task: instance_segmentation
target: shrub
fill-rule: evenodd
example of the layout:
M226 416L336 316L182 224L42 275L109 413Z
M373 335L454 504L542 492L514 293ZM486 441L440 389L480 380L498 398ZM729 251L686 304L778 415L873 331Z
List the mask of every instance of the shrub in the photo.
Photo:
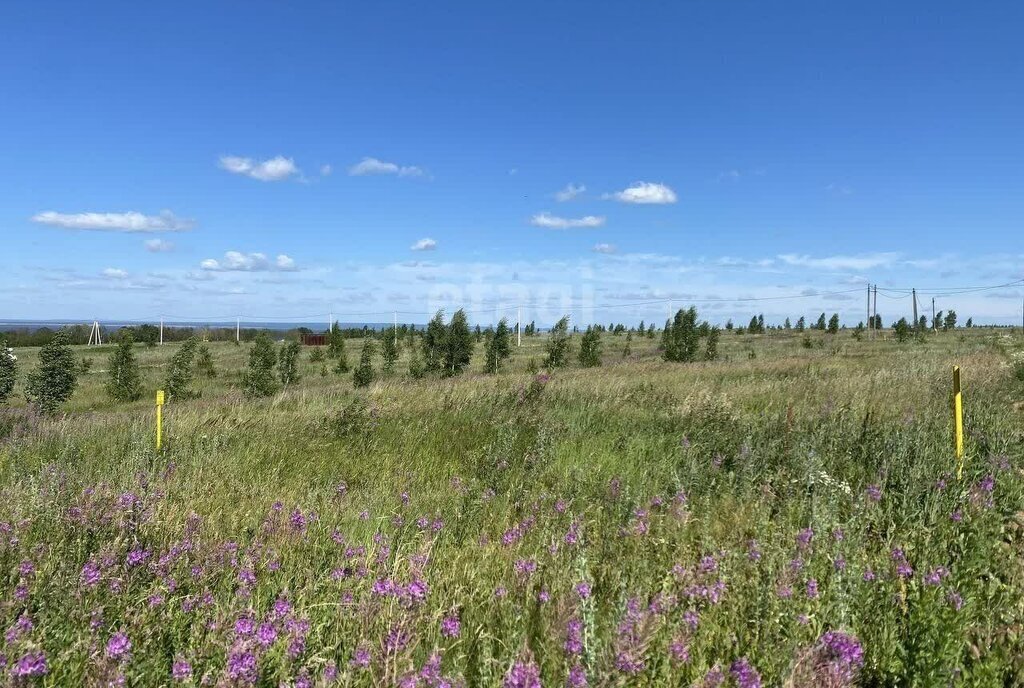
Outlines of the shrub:
M905 317L900 319L893 326L893 328L897 341L901 343L908 341L911 335L911 328Z
M0 405L5 405L13 392L15 386L17 374L17 359L12 350L7 347L5 342L0 342Z
M353 385L358 388L367 386L374 380L374 373L372 365L373 341L370 337L365 337L359 363L353 372Z
M108 380L106 386L107 393L113 400L125 402L137 401L142 395L139 367L133 350L134 338L129 329L122 335L116 349L111 353L108 364Z
M507 319L503 318L499 322L496 329L493 334L488 340L485 351L485 363L484 372L493 374L498 372L503 362L511 355L510 340L510 330L508 326Z
M546 349L547 355L544 362L544 366L550 370L564 366L567 362L569 356L570 336L568 333L568 328L569 316L563 316L554 326L550 331Z
M474 344L464 310L460 309L454 313L449 324L445 341L445 354L444 361L446 374L453 376L459 374L470 362Z
M78 375L85 375L89 373L92 369L93 361L91 358L87 358L83 356L79 361L78 366Z
M705 351L705 360L710 361L718 360L718 343L721 333L719 327L712 327L708 333Z
M325 360L326 356L325 352L322 348L318 347L313 347L310 352L309 359L310 363L321 363Z
M298 341L291 341L282 345L278 353L278 375L281 382L285 386L295 383L301 378L298 369L298 362L301 346Z
M29 373L26 386L26 396L42 414L55 414L60 406L71 397L77 384L78 367L68 343L68 336L63 330L56 333L50 341L40 350L38 367Z
M410 376L414 379L419 379L423 378L426 372L423 362L419 352L420 348L415 339L411 339L409 345L410 351L410 355L408 371Z
M275 393L277 389L277 384L274 374L274 369L277 357L274 346L267 335L261 332L255 339L249 354L247 369L243 375L243 392L247 398L256 398L269 396Z
M217 376L217 372L214 365L209 347L205 344L198 345L196 356L196 370L205 377L209 378L213 378Z
M596 367L601 365L601 355L600 351L601 347L600 335L594 327L588 326L581 340L578 358L579 362L582 367Z
M345 342L344 337L338 322L334 322L328 334L328 347L327 356L331 358L342 359L346 358L345 347ZM347 362L344 369L347 371Z
M198 393L190 387L194 376L193 365L198 341L194 337L185 341L174 354L170 362L167 377L164 384L164 390L168 400L186 400L197 397Z
M391 373L399 354L397 344L397 334L386 330L382 334L382 347L383 369L386 373Z
M632 331L628 331L626 337L625 345L622 351L622 357L625 358L629 357L632 353L631 346L633 335ZM642 326L640 330L640 332L643 332Z

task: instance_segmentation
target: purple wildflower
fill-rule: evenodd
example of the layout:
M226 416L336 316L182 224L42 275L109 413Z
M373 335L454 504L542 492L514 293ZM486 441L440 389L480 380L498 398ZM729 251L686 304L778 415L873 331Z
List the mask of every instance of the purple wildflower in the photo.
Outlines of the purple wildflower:
M106 652L107 656L113 659L120 659L128 655L132 647L131 642L126 633L120 631L113 634L108 641L106 648Z
M29 652L18 659L18 660L12 667L12 672L15 677L22 677L41 676L47 673L48 669L45 655L41 652Z
M759 674L746 658L740 658L732 663L730 667L730 673L734 678L738 688L760 688L761 684L761 678Z
M503 682L504 688L541 688L540 671L539 667L532 661L517 661L509 670L506 675Z
M454 638L459 636L461 628L459 617L453 615L443 618L441 624L441 635L447 638Z
M192 666L188 661L179 658L174 661L172 665L172 678L176 681L181 681L181 682L190 680L192 676Z

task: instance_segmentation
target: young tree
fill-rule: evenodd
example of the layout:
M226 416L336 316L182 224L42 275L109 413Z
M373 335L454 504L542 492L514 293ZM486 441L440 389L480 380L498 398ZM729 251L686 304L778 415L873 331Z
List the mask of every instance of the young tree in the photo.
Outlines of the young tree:
M414 379L419 379L423 378L426 372L421 356L419 352L420 348L415 339L410 338L409 346L410 354L408 373Z
M806 328L806 320L804 316L801 316L797 321L796 327L795 329L799 332L803 332Z
M346 358L345 345L345 338L337 320L332 325L327 337L328 345L327 355L331 358L340 359ZM346 361L343 372L347 372L348 368Z
M788 331L788 330L792 329L791 322L789 317L786 317L783 327L785 328L783 329Z
M578 357L579 362L582 367L596 367L601 365L601 345L600 334L594 327L588 326L581 339Z
M130 330L124 330L116 349L111 353L108 364L108 380L106 386L106 391L111 398L117 401L128 402L135 401L141 398L142 394L139 369L133 348L134 338Z
M712 327L708 333L705 352L705 360L710 361L718 360L718 343L720 336L720 331L718 327Z
M213 378L217 376L217 372L214 365L209 347L205 343L198 346L196 354L196 369L198 373L208 378Z
M663 339L664 346L663 357L665 361L690 362L696 360L699 337L699 331L696 323L697 317L697 310L692 306L686 310L678 310L671 324L667 324Z
M372 366L373 344L373 340L369 337L365 337L359 363L353 372L353 385L357 388L365 387L372 383L374 376L374 371Z
M0 341L0 405L5 405L11 396L16 383L17 373L17 359L13 351L7 347L6 341Z
M68 335L62 330L57 332L47 344L40 350L38 367L27 375L26 396L42 413L50 415L56 413L61 405L71 397L77 384L77 366L74 356L68 344Z
M193 364L198 341L193 337L185 341L172 356L164 386L165 393L169 401L185 400L193 398L199 395L190 388L193 380Z
M625 358L629 357L632 353L631 346L633 335L632 331L628 331L626 337L626 339L624 347L622 351L622 357ZM643 329L638 330L642 333Z
M965 327L969 328L973 328L973 318L969 317L965 323Z
M570 336L568 332L569 316L563 316L551 329L549 333L549 337L546 348L547 354L544 365L549 370L564 366L567 362L569 356Z
M826 321L826 317L825 313L821 313L814 328L820 331L825 331L827 327Z
M493 334L487 342L485 353L485 372L493 374L498 372L503 362L511 356L510 339L510 331L506 319L502 318L499 322Z
M250 350L247 368L243 375L243 393L248 398L255 398L271 396L277 391L277 382L274 375L274 369L277 359L277 354L273 344L267 335L262 332L257 335Z
M943 320L943 325L942 327L944 331L948 331L952 329L955 329L957 320L957 313L953 310L949 310L946 314Z
M653 339L655 334L655 325L653 322L648 325L647 336L649 339Z
M298 382L300 375L298 368L298 361L301 349L300 343L294 340L284 343L278 352L278 376L282 384L286 386Z
M453 314L449 324L445 340L445 349L444 364L445 374L451 376L458 375L470 362L474 344L472 336L464 310L460 309Z
M873 330L880 331L883 327L882 319L881 315L876 314L874 315Z
M383 371L389 374L393 371L394 365L399 355L395 337L393 332L385 330L382 337L382 347Z
M437 372L441 370L445 359L447 332L443 319L444 315L442 310L438 310L434 317L430 320L424 334L422 344L424 364L426 372Z
M902 318L893 325L895 335L898 342L905 342L911 337L911 328L905 317Z
M838 313L834 313L829 320L827 328L828 333L833 334L838 333L840 325L840 321Z
M757 316L752 316L752 317L748 325L747 331L751 334L755 334L759 333L758 323Z

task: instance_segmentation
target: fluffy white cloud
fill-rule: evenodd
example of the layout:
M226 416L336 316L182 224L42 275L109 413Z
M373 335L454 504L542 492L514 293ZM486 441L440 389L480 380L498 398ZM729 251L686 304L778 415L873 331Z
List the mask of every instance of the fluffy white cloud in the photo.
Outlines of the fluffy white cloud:
M611 254L616 253L617 247L611 244L607 243L599 243L594 246L592 250L595 252L605 254Z
M117 268L104 268L101 274L105 277L113 279L126 279L128 275L127 271Z
M208 271L230 271L253 272L278 271L292 271L297 270L295 262L292 258L284 254L279 254L272 262L266 254L260 253L244 253L236 251L227 251L222 259L205 259L199 264L202 269Z
M147 251L157 253L169 252L174 250L175 246L172 242L160 239L151 239L145 241L144 244Z
M613 199L624 203L641 204L671 204L677 202L677 195L671 188L661 183L637 182L622 191L603 195L607 199Z
M360 176L380 174L394 174L400 176L422 176L424 173L421 168L414 166L401 166L395 163L383 161L373 157L364 157L360 162L350 167L348 171L349 175L354 176Z
M586 191L585 185L581 184L578 186L570 182L565 188L555 193L554 198L560 202L565 202L573 199Z
M423 238L414 243L409 249L413 251L432 251L436 249L437 245L436 239L428 238Z
M291 158L279 156L262 161L256 161L250 158L234 156L222 156L219 161L220 167L229 172L246 176L262 181L280 181L286 179L292 175L299 173L299 169Z
M807 255L787 254L778 255L778 259L787 265L826 270L851 270L858 271L890 266L899 259L900 254L892 252L866 254L851 256L839 255L816 258Z
M180 218L166 210L157 215L145 215L135 211L120 213L97 213L91 212L68 214L49 211L39 213L30 218L33 222L70 229L82 230L147 233L160 232L182 231L190 229L195 223L191 220Z
M565 218L552 215L546 211L533 216L530 223L535 226L553 229L588 228L600 227L606 222L604 217L590 215L579 218Z

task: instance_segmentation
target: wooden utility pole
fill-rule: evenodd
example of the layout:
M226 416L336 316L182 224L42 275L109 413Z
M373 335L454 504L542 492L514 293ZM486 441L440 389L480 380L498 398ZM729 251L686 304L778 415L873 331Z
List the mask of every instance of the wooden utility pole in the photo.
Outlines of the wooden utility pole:
M874 285L873 307L874 319L877 320L877 284ZM882 328L877 328L880 329Z
M912 288L913 310L913 320L914 322L913 327L916 331L919 327L918 312L918 306L916 298L916 288Z
M935 318L935 299L936 298L932 297L932 325L933 331L937 331L937 324Z
M873 328L874 324L871 315L871 286L872 285L868 284L867 289L867 314L868 324L869 338L873 338Z

